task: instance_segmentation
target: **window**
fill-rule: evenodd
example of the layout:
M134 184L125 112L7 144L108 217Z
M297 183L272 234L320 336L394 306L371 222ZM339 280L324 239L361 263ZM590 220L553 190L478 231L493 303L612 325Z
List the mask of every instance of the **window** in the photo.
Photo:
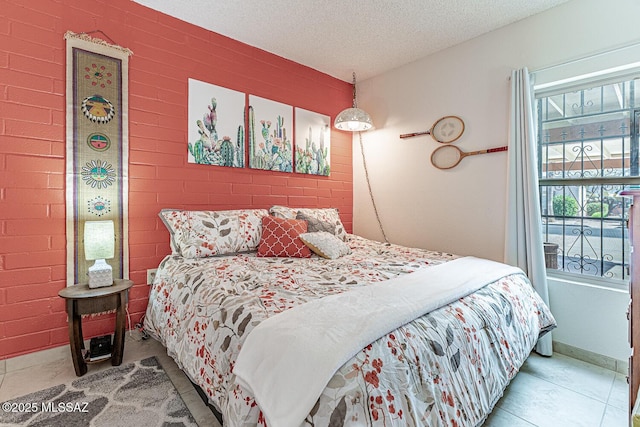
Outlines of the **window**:
M640 81L628 80L608 83L600 86L577 88L573 85L569 91L556 90L554 94L536 95L540 194L544 241L550 243L546 246L549 274L576 274L602 280L613 285L622 285L628 276L629 245L626 224L631 199L617 196L618 192L627 186L640 184L638 132L640 121ZM550 266L555 246L557 244L557 269L552 270Z

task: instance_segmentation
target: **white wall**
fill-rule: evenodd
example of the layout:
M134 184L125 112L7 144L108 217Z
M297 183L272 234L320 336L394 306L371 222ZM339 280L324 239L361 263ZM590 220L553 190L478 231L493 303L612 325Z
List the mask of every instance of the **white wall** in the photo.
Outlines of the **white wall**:
M550 307L558 324L553 333L553 340L626 362L630 354L630 349L628 341L628 321L625 314L630 300L627 292L552 278L549 281L549 289Z
M455 144L466 151L506 145L508 132L509 80L511 70L527 66L530 71L562 63L640 41L640 26L636 23L640 12L640 2L633 0L573 0L558 7L482 36L358 84L358 105L371 113L375 128L363 134L369 172L378 209L389 240L395 243L499 260L503 259L506 177L506 153L499 153L465 158L457 168L441 172L430 165L429 156L438 145L429 135L401 140L399 134L427 130L439 118L446 115L458 115L464 119L467 130ZM354 233L373 239L381 240L365 181L357 136L354 143ZM611 317L624 316L626 308L614 300L601 314L605 322ZM565 343L595 351L584 339L574 340L561 333L562 323L556 335L563 337ZM569 310L582 304L569 298L569 301L552 301L555 311ZM617 350L612 356L624 360ZM430 43L427 39L415 43ZM607 352L599 347L597 352Z

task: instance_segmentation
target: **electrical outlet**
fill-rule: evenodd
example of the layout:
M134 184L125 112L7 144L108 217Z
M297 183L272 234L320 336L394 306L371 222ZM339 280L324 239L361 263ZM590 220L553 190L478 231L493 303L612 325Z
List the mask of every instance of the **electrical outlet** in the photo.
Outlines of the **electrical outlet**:
M147 272L147 284L151 285L152 284L153 284L157 271L157 269L148 269Z

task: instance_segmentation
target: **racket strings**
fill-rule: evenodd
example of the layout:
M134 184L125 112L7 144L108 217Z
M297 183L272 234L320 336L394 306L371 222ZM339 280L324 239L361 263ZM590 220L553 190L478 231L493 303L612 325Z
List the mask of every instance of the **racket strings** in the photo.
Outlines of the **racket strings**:
M440 147L433 152L431 157L431 161L434 166L441 169L446 169L451 168L458 164L461 159L461 152L454 146L444 146Z

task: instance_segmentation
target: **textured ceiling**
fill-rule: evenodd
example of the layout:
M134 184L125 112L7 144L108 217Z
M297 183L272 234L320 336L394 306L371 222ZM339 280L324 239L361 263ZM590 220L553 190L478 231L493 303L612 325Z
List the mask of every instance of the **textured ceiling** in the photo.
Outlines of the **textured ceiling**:
M346 81L350 81L352 72L356 72L359 80L369 78L527 17L563 3L569 0L306 0L133 0L138 3L215 32L305 65Z

